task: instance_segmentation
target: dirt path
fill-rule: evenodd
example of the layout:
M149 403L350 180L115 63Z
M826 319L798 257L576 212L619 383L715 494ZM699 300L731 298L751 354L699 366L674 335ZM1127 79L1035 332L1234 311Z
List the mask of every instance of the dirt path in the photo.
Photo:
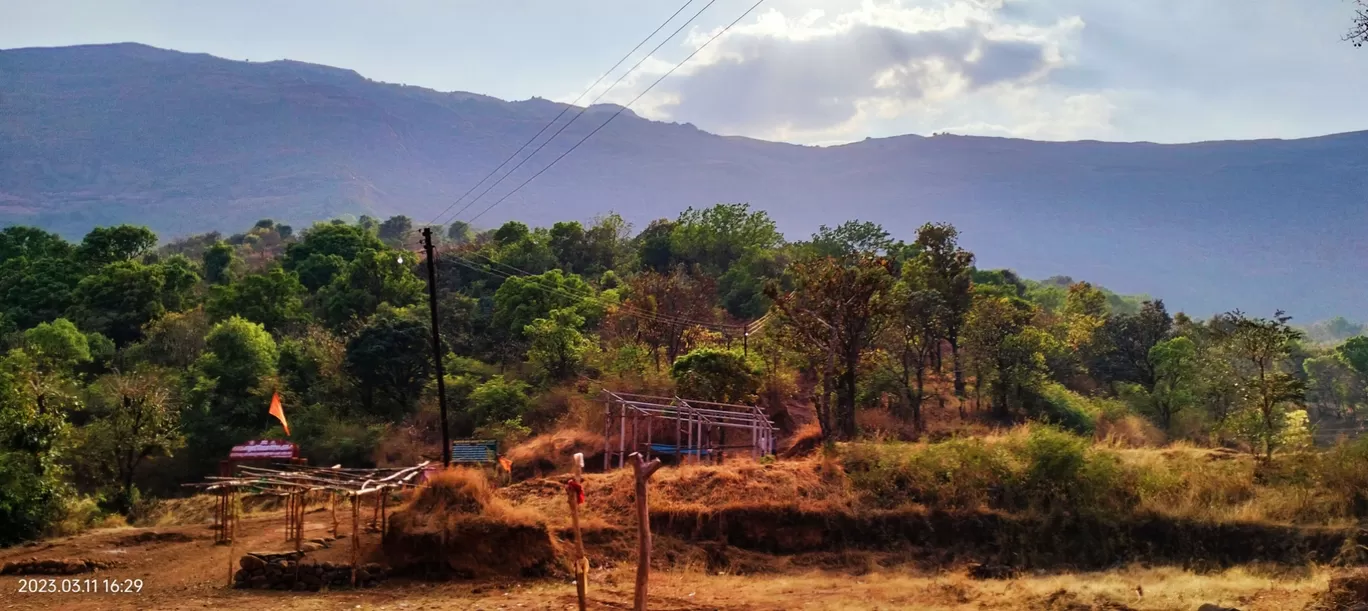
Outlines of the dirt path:
M121 563L118 568L70 576L0 577L0 610L205 609L264 609L288 611L385 609L399 611L447 609L502 611L575 609L573 584L558 580L530 580L499 582L427 582L395 579L372 589L303 593L228 589L229 564L248 551L280 551L291 547L283 539L282 514L249 515L241 524L241 540L231 548L215 545L209 525L102 530L0 551L0 564L18 560L84 558ZM1312 571L1292 577L1275 578L1240 569L1212 575L1196 575L1175 569L1129 569L1080 575L1037 576L1007 581L973 581L958 573L922 574L901 569L874 570L862 575L818 571L791 575L727 576L692 570L657 573L652 583L652 611L743 611L780 610L845 611L883 609L1086 609L1103 602L1135 609L1194 609L1205 601L1249 610L1294 611L1303 607L1313 593L1325 590L1326 574ZM125 593L20 593L21 579L142 580L141 591ZM632 575L626 563L614 569L593 571L590 587L593 609L631 609ZM306 539L331 535L328 513L316 511L306 515ZM311 559L346 561L350 537L338 540L333 548L309 554ZM363 547L375 544L379 534L362 532ZM1144 597L1135 594L1135 585L1143 585Z

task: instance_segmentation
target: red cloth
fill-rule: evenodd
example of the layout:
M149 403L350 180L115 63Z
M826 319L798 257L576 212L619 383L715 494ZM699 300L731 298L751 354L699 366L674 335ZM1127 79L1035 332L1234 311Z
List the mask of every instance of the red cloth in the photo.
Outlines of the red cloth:
M576 505L582 505L585 501L585 497L584 490L581 484L575 480L568 481L566 485L567 489L576 495Z

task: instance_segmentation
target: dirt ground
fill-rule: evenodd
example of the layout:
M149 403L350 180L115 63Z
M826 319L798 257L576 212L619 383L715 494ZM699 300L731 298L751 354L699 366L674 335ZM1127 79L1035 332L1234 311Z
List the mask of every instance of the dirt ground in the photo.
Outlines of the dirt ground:
M975 581L962 572L922 573L906 569L877 569L855 572L814 571L773 575L714 575L697 568L653 573L650 609L665 611L855 610L898 609L1136 609L1195 609L1204 602L1252 610L1290 611L1303 608L1315 593L1325 590L1329 573L1313 569L1275 576L1247 568L1200 576L1177 569L1132 567L1100 573L1028 576L1006 581ZM0 551L0 564L17 560L82 558L120 563L120 567L72 576L33 576L45 579L142 579L140 593L20 593L22 576L0 576L0 609L41 610L262 608L275 610L450 609L505 610L566 610L575 608L574 585L566 579L538 579L485 582L392 580L371 589L304 593L229 589L226 585L237 558L247 551L280 551L290 548L283 538L283 514L250 515L242 521L239 540L233 547L215 545L209 525L106 529ZM631 609L633 574L630 562L590 571L590 609ZM332 531L328 512L317 509L306 516L306 538L325 537ZM312 560L346 561L351 537L338 539L332 548L309 554ZM362 531L362 549L374 547L380 535ZM339 532L349 535L350 523L343 523Z

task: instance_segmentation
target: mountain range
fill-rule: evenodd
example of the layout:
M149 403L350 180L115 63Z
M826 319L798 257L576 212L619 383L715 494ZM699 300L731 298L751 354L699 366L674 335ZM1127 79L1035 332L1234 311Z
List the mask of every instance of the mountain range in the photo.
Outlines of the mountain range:
M744 202L768 211L791 240L852 218L880 222L897 238L909 239L924 221L952 222L983 267L1009 267L1026 277L1065 275L1101 284L1118 292L1160 296L1174 309L1201 316L1236 308L1266 316L1282 308L1303 322L1338 315L1367 318L1363 230L1368 224L1368 131L1296 140L1227 141L1180 144L1033 141L984 137L908 135L817 147L715 135L688 124L652 122L626 110L558 164L475 221L486 228L514 218L535 225L618 212L640 228L653 219L720 202ZM0 50L0 224L36 224L75 239L95 225L144 223L166 238L211 230L241 231L262 217L298 225L342 215L408 215L421 224L432 219L566 108L544 98L512 102L473 93L439 91L372 81L353 71L292 61L244 62L128 44ZM471 219L623 108L593 105L558 138L458 218Z

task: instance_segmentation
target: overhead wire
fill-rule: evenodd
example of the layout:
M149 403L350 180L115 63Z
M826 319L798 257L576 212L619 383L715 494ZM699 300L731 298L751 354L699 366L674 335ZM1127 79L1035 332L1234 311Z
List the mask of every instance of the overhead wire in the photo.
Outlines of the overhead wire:
M676 36L714 4L718 1L716 0L710 0L706 5L681 25L635 64L630 69L625 72L607 88L596 96L590 103L585 106L569 121L565 123L553 134L534 149L530 154L525 157L515 166L493 183L492 183L472 199L461 212L473 205L524 165L528 161L534 157L553 140L563 132L591 107L596 104L608 93L610 92L628 76L637 70L644 62L655 54L662 47ZM610 122L616 115L621 113L623 109L619 109L619 111L609 118ZM571 150L579 145L577 143ZM459 216L459 212L454 216ZM482 216L483 213L475 217Z
M593 90L610 74L625 62L645 44L654 37L689 6L695 0L687 0L681 6L647 36L637 43L628 53L624 55L611 67L601 75L572 101L564 106L556 116L533 136L496 167L474 184L450 205L430 221L427 225L432 225L453 208L525 150L555 124L586 95ZM566 124L529 155L524 158L524 162L537 152L573 122L609 90L639 66L641 62L638 62L591 103L581 108ZM478 195L452 217L454 219L467 210L479 197ZM507 173L505 177L518 169L521 163ZM685 25L698 17L697 13ZM646 56L650 57L654 50ZM496 181L491 187L498 184Z
M758 0L740 16L720 30L641 92L626 105L622 106L600 125L586 135L540 170L479 213L466 222L472 223L497 206L555 165L610 123L614 119L633 105L648 93L663 80L671 75L719 37L727 32L761 5L766 0ZM478 201L478 197L471 202Z

